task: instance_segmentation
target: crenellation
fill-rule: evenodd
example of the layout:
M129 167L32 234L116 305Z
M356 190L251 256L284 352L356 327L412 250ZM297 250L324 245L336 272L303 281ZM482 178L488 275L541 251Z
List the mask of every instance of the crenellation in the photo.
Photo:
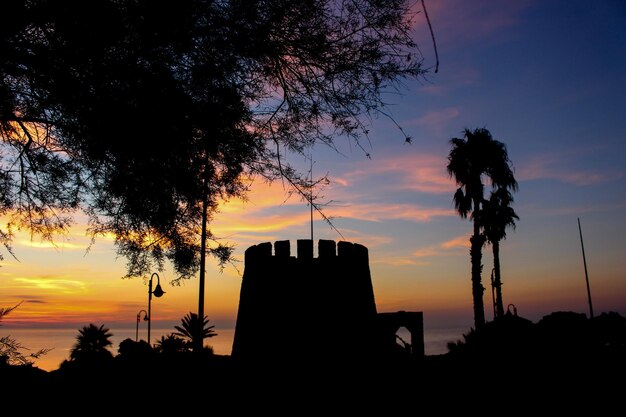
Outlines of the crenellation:
M327 258L333 258L337 256L336 249L336 244L334 240L324 240L320 239L318 245L318 257L322 259Z
M301 260L308 260L313 258L313 242L309 239L301 239L297 241L297 258Z
M265 243L260 243L256 245L251 246L245 251L245 255L246 261L249 259L263 257L272 257L272 244L269 242L263 242Z
M288 240L284 240L282 241L276 241L274 244L274 249L275 255L276 257L285 258L289 258L290 256L290 241Z
M314 259L336 258L349 259L354 261L358 259L368 262L368 248L360 244L344 241L335 242L334 240L328 240L320 239L318 243L318 258ZM245 252L245 259L264 257L265 258L270 257L287 258L291 257L291 243L288 239L283 241L265 242L250 246ZM297 259L308 260L312 259L313 249L313 245L311 239L301 239L297 241Z

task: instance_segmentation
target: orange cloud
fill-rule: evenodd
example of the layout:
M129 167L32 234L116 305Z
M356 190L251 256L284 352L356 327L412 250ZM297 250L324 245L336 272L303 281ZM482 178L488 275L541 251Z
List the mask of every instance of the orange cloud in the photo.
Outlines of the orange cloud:
M323 212L335 225L341 220L351 219L372 222L381 222L387 220L400 220L414 222L427 222L439 217L456 217L457 215L451 207L427 207L416 204L402 203L368 202L372 196L380 195L379 190L415 191L452 194L454 187L441 165L445 163L440 158L430 155L421 155L417 157L406 156L397 158L390 158L374 165L369 171L355 170L348 173L337 182L333 181L324 192L326 201L333 200L337 194L342 197L340 203L332 203L322 208ZM251 192L248 202L232 202L222 207L211 224L211 229L214 235L220 238L237 239L238 245L253 244L263 241L272 241L286 236L289 232L299 234L309 227L310 217L308 205L293 195L288 204L283 204L286 194L283 187L259 182L258 187ZM391 187L375 179L389 173L399 178L395 186ZM340 230L341 237L351 239L351 235L359 235L353 230ZM369 245L378 243L370 236L363 236ZM319 222L321 218L320 213L314 212L314 220ZM389 238L385 237L385 244L389 244ZM362 192L366 183L367 193Z
M12 288L21 289L32 289L50 291L57 293L70 294L80 293L84 292L87 286L83 281L70 278L39 276L41 277L13 277L13 281L16 283Z
M278 181L271 183L258 178L251 181L249 185L249 191L245 200L237 199L221 203L219 207L219 213L244 212L256 211L268 206L285 206L302 204L300 196L296 194L290 194L290 189L288 185Z
M445 255L449 254L451 250L461 248L465 248L469 249L470 245L469 241L469 237L466 235L462 235L448 240L440 243L436 245L421 248L413 252L413 256L420 258L425 258Z
M310 217L308 213L301 213L282 215L267 215L259 214L252 216L248 213L243 213L236 218L226 219L222 219L218 222L214 222L213 232L220 235L224 235L241 232L249 233L254 232L268 232L282 230L286 229L290 227L305 224L309 221Z
M109 302L95 299L83 300L74 298L63 300L56 298L46 297L47 301L44 303L30 302L23 302L16 311L10 317L11 322L17 324L22 324L37 323L38 325L47 324L89 323L95 320L101 321L109 319L114 315L117 310L114 304Z
M424 258L442 255L440 246L430 246L432 247L427 247L418 249L413 252L413 256L417 258Z
M469 236L465 235L462 235L449 240L442 243L441 247L446 249L461 248L470 248Z
M24 246L34 248L40 249L73 250L85 250L87 246L86 244L71 243L65 240L61 241L54 240L50 241L42 240L44 241L24 240L20 240L18 243Z
M422 261L406 257L391 257L387 256L384 258L371 260L370 263L372 265L383 265L395 267L418 266L426 266L430 265L430 262Z

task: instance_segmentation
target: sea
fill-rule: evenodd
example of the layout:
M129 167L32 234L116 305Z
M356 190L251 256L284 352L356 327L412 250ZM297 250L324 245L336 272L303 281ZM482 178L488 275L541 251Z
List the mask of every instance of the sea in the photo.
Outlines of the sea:
M56 370L64 360L69 359L70 352L76 342L76 338L79 333L77 328L30 328L18 327L12 328L4 322L0 330L0 337L8 336L17 341L24 348L19 351L25 355L43 349L51 349L38 359L33 359L33 366L48 371ZM447 353L447 344L462 339L462 335L467 332L468 328L442 328L438 329L424 329L425 355L435 355ZM211 346L215 354L222 355L231 355L234 336L234 328L215 328L217 335L204 341L206 345ZM141 333L137 332L136 328L110 328L112 346L111 344L110 351L116 355L119 343L128 338L134 340L147 338L146 330L142 329ZM151 328L151 339L152 345L163 336L170 334L175 330L171 327L155 327ZM398 337L405 341L410 342L410 334L404 327L397 331Z

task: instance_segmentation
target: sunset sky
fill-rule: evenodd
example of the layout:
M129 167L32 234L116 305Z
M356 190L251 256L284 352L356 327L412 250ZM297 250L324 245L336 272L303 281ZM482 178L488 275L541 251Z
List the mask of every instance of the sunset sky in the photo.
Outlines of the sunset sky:
M425 328L473 325L469 248L472 224L455 214L452 197L456 187L445 170L451 137L461 137L464 128L486 127L498 141L506 143L519 187L513 206L520 219L501 244L501 256L504 306L515 304L519 314L534 321L553 311L589 312L577 218L581 223L594 312L616 311L626 316L626 186L626 4L623 0L580 1L532 0L500 1L426 0L441 64L426 80L407 82L401 93L386 96L391 114L414 142L408 145L392 122L384 118L372 119L371 137L363 143L371 158L342 138L337 138L337 151L318 145L312 152L314 176L327 174L332 182L322 192L336 231L315 215L314 239L348 240L369 248L370 266L378 311L423 311ZM18 261L5 251L0 272L0 307L23 303L3 321L0 336L13 327L25 326L78 328L90 323L134 327L137 311L147 308L147 277L124 280L125 259L117 259L112 241L100 238L90 250L81 216L69 235L57 238L55 247L27 234L17 234L13 249ZM223 206L211 227L215 235L236 246L237 268L228 267L221 273L211 260L207 275L205 313L218 328L232 328L236 320L244 252L252 244L291 239L293 254L296 240L310 238L309 207L298 198L288 196L280 181L270 186L259 181L254 184L248 202L232 201ZM165 295L152 301L153 322L178 324L186 312L197 311L198 293L197 278L172 287L173 273L169 270L159 274ZM417 15L415 37L429 67L435 67L435 54L424 15ZM485 318L493 318L490 279L492 267L491 246L484 247ZM293 162L306 168L308 163L303 157L292 157Z

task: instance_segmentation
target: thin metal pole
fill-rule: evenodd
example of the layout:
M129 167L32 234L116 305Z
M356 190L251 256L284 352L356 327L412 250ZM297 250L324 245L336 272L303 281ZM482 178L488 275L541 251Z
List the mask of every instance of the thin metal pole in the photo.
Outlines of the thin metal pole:
M149 281L149 286L148 307L148 320L147 339L148 345L150 346L151 325L151 309L152 289L152 275Z
M588 297L588 301L590 313L590 318L594 318L590 288L587 267L585 254L582 234L580 222L580 220L578 217L578 224L582 251L584 266L586 281L587 293Z
M498 317L496 305L495 287L494 274L495 268L493 268L491 274L491 283L493 310L493 314L494 320Z
M141 318L141 314L143 311L144 315L144 321L148 321L149 319L149 317L147 311L143 309L142 309L137 313L136 322L136 343L138 340L138 335L139 323Z
M314 245L313 222L313 163L312 156L311 154L310 173L310 219L311 237L312 247L313 252L314 252L314 248L315 244ZM314 256L314 253L313 254L312 252L312 256Z

